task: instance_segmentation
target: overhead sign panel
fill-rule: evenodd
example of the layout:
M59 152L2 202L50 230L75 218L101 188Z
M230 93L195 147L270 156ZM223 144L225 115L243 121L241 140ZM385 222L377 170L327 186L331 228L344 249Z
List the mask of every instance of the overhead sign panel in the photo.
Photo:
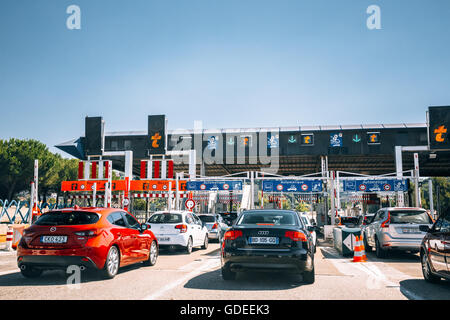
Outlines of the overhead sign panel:
M85 151L87 156L102 156L104 149L104 122L102 117L85 117L85 140L86 138L85 147Z
M148 143L147 143L150 156L151 155L164 155L166 152L166 122L165 115L149 115L148 118Z
M240 181L189 181L186 185L186 189L189 191L235 191L242 190L242 182Z
M387 179L383 180L343 180L343 188L344 192L386 192L401 191L405 192L408 191L408 180L404 179L400 180L394 179Z
M263 185L262 183L264 193L265 192L322 192L323 185L321 180L263 180Z
M370 145L379 144L381 143L380 138L380 132L367 132L367 143Z
M444 106L442 107L429 107L428 116L429 123L428 124L429 145L431 150L450 150L450 106Z

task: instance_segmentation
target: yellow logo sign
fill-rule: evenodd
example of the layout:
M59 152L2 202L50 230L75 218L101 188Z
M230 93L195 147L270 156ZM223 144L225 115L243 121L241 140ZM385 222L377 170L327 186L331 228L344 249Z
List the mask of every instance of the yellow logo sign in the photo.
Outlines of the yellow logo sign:
M158 133L157 133L151 137L152 143L152 147L155 148L159 148L159 140L163 139L162 138L160 134Z
M435 139L438 142L444 142L445 140L445 138L443 136L444 133L447 133L447 128L446 129L444 125L440 126L434 130L434 134L436 134Z
M377 142L377 135L376 134L372 134L370 137L370 141L374 143L375 142Z
M310 144L311 142L311 136L305 136L304 141L305 144Z

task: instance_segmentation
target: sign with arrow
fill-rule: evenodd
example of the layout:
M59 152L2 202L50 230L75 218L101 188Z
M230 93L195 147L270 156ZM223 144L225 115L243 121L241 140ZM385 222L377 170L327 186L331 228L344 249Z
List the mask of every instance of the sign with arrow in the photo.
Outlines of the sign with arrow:
M358 134L354 134L356 135L353 135L353 140L352 138L353 142L357 143L361 142L361 139L359 135Z
M354 250L354 246L356 243L356 238L354 234L350 234L344 239L343 243L348 249L352 251Z

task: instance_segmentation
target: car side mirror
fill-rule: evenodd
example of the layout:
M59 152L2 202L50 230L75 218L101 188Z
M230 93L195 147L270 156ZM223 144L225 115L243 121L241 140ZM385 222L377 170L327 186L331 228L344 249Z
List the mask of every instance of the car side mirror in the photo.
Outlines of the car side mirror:
M142 223L144 224L141 224L140 229L141 232L143 232L147 230L148 230L148 225L146 223Z
M430 227L426 225L420 225L419 228L420 231L425 232L427 233L431 231L433 229L428 228Z

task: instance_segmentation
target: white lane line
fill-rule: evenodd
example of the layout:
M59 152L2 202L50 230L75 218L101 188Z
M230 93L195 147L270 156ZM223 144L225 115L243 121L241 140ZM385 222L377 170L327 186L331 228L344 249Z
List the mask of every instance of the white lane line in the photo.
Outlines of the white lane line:
M20 272L20 269L16 269L12 270L4 271L0 272L0 276L5 275L11 274L15 273Z
M215 258L213 259L209 259L199 266L198 269L193 271L178 279L166 285L154 293L143 298L143 300L154 300L161 296L167 292L184 283L190 279L200 274L201 273L209 270L215 268L220 265L220 258Z
M366 282L366 286L370 289L380 289L381 282L388 286L393 287L397 289L402 293L409 299L416 300L423 300L424 298L402 287L401 287L399 283L390 281L380 269L376 266L374 262L353 263L346 259L341 257L334 248L321 248L322 250L338 259L329 259L335 267L341 272L345 274L352 273L349 266L356 268L361 271L369 275L369 277ZM410 279L411 277L398 270L397 270L386 265L382 267L386 268L390 275L394 273L402 278L406 279Z

